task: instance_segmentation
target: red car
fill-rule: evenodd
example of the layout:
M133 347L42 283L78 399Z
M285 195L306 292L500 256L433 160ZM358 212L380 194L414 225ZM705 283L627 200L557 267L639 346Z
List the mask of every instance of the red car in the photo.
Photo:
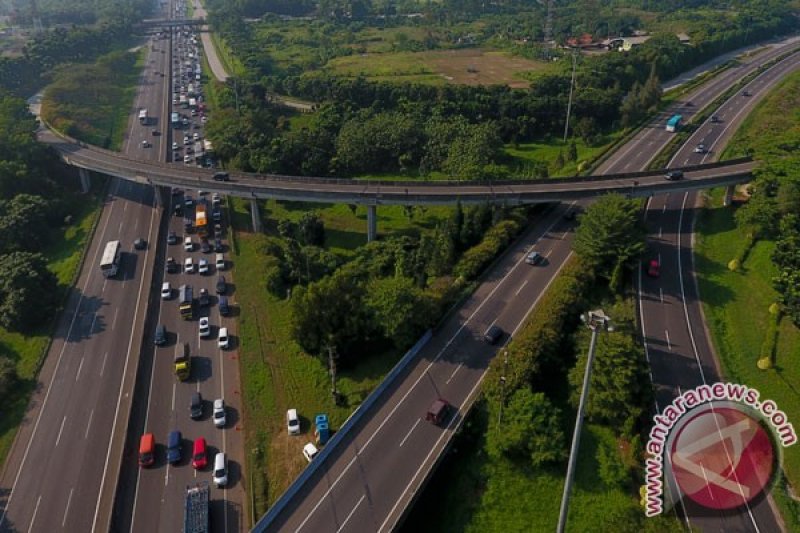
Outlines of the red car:
M195 440L193 446L192 460L192 464L193 468L198 469L204 469L207 465L207 451L206 442L205 438L202 437Z
M660 264L658 259L651 259L648 265L647 274L652 277L659 277L660 273Z

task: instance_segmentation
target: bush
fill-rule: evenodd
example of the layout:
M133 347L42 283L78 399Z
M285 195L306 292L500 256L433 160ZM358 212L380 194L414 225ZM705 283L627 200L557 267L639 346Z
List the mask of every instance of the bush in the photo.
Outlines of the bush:
M521 230L524 225L518 220L503 220L488 230L480 243L467 250L455 266L453 272L456 277L468 280L474 280L501 251L507 247Z
M774 365L774 359L778 336L779 326L782 316L780 312L776 313L771 312L774 305L770 307L767 327L760 351L758 364L759 368L764 369L772 368Z

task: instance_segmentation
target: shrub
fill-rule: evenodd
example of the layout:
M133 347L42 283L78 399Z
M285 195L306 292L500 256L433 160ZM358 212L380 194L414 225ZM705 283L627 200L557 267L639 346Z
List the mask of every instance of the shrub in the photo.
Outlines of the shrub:
M480 243L467 250L455 266L453 272L455 276L467 280L474 280L502 250L507 247L521 230L523 226L519 220L503 220L488 230Z

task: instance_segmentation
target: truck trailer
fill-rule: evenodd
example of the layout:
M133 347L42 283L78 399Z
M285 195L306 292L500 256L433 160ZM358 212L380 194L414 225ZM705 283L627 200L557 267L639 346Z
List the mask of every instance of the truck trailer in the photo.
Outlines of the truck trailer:
M209 509L210 491L208 482L204 482L187 486L184 513L184 533L208 533L210 529L208 507Z

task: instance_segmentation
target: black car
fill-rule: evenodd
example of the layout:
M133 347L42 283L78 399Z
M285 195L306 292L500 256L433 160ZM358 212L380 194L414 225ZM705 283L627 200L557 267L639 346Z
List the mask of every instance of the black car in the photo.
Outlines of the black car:
M167 242L169 245L173 245L177 243L178 241L177 235L174 231L170 231L168 235Z
M221 239L217 238L216 238L214 242L214 251L217 253L221 253L224 251L223 246Z
M495 325L491 325L484 335L484 339L488 344L493 345L497 343L504 333L502 329Z
M220 221L221 219L221 211L219 208L215 208L212 212L212 219L215 221Z
M168 257L167 260L166 265L166 269L168 273L175 273L179 272L179 266L173 257Z
M216 293L219 295L224 295L226 291L226 281L224 276L220 276L217 278L216 287Z
M226 172L215 172L212 178L216 181L229 181L229 174Z
M173 214L180 217L183 216L183 206L179 204L176 204L173 209Z
M203 288L201 288L199 294L198 302L201 307L209 306L210 304L210 299L209 294L207 289Z
M210 253L212 248L211 247L207 239L202 239L200 245L202 253Z
M154 337L154 341L155 345L160 346L166 344L167 340L167 333L166 326L162 324L158 324Z
M217 223L218 224L214 224L214 237L218 239L223 237L223 232L221 224Z
M665 179L670 181L674 181L682 179L684 176L683 171L677 170L674 170L667 172L665 176Z
M146 248L147 244L146 240L145 240L141 238L137 238L134 242L133 244L134 248L138 250L142 250Z
M218 300L218 308L221 316L228 316L230 313L230 308L227 296L221 295Z

